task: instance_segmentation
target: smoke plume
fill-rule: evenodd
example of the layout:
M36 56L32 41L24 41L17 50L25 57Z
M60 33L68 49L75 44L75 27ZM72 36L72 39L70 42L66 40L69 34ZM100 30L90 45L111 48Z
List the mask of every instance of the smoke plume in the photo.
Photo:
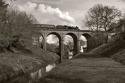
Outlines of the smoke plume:
M31 2L28 2L22 5L18 5L18 7L20 11L24 11L35 16L35 17L39 17L34 15L36 15L40 14L38 15L42 14L40 15L44 14L53 15L59 19L61 19L61 20L69 23L70 24L74 24L75 23L75 19L69 15L69 12L64 12L62 11L58 8L53 8L50 6L43 4L39 4Z

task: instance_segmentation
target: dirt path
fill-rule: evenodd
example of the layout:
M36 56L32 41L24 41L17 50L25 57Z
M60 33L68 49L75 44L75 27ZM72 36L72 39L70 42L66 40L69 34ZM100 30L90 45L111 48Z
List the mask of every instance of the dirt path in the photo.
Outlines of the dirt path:
M59 65L49 73L49 74L46 78L47 82L50 83L125 83L125 66L109 58L86 58L82 59L78 59L70 60Z

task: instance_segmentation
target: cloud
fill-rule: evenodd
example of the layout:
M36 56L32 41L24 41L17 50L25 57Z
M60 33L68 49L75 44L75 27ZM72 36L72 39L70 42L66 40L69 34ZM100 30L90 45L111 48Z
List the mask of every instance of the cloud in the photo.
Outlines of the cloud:
M22 5L18 5L18 9L21 11L24 11L30 14L36 15L40 14L39 15L41 14L41 17L43 13L44 14L50 15L56 17L61 20L70 24L74 24L75 23L75 19L69 15L69 12L64 12L62 11L58 8L53 8L50 6L43 4L39 4L31 2L27 2L26 4Z
M39 23L56 24L60 24L64 25L62 24L71 25L76 25L81 29L89 29L87 28L86 28L84 23L83 21L88 10L96 4L101 4L110 6L114 6L119 9L124 13L125 13L125 0L16 0L14 3L15 6L16 4L18 9L18 7L27 12L31 12L29 13L32 14L39 22ZM5 1L10 1L8 0L7 0ZM33 7L31 6L34 5ZM30 8L31 7L33 8ZM40 8L41 7L43 8ZM69 12L66 12L67 11Z

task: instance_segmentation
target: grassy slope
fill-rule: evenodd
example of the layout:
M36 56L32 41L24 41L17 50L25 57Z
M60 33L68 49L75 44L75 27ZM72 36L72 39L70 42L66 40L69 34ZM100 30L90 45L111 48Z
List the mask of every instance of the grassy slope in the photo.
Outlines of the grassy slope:
M123 64L125 64L125 40L118 40L116 41L110 42L106 44L104 44L94 49L88 53L83 53L76 55L76 58L91 57L110 57L119 62Z
M111 43L104 44L97 48L92 50L91 52L87 53L78 54L75 59L65 62L56 67L55 69L50 72L46 78L42 79L41 78L41 82L50 83L125 83L125 66L113 60L112 59L112 58L123 63L125 62L125 41L123 40L118 40L120 41L109 42ZM111 58L104 58L105 57L113 57ZM93 57L99 57L97 58L91 58ZM100 57L102 57L103 55L103 58L99 58ZM87 57L89 58L84 58Z
M74 59L63 63L58 66L58 67L51 71L47 77L43 79L41 79L41 82L52 83L125 83L125 66L120 64L120 63L114 61L112 58L122 63L125 63L125 41L121 40L113 42L106 44L105 44L95 49L88 53L80 54L77 55L77 58ZM105 56L108 57L113 57L111 58L104 58ZM85 58L85 56L90 56L87 58ZM91 58L93 57L99 57L97 58ZM103 58L98 58L101 57L104 56Z
M125 83L125 66L122 65L109 58L83 58L81 59L76 59L70 60L59 65L49 73L47 77L42 79L41 80L39 83Z
M102 45L94 49L88 53L83 53L76 55L77 58L88 57L109 57L118 52L124 49L125 49L125 41L123 40L118 40L120 41L115 41L105 44Z
M32 46L33 45L27 45L26 48L16 48L12 47L13 50L15 50L15 52L11 52L7 50L4 52L0 53L0 82L2 82L11 78L13 78L17 77L22 74L25 74L29 72L33 72L38 70L39 69L44 67L44 69L46 65L51 64L56 62L54 61L57 61L59 57L54 53L49 52L45 51L44 52L41 48Z
M125 65L125 49L122 50L118 52L112 56L111 57L115 60Z

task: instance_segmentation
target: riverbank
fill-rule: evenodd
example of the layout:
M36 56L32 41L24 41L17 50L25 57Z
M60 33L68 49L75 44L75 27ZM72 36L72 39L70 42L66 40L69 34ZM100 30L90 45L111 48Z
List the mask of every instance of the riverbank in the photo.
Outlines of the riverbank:
M8 51L7 51L0 53L0 83L27 83L32 80L35 79L33 80L37 80L42 77L43 77L46 72L46 67L49 65L56 63L56 61L57 61L59 57L55 53L47 52L49 51L44 51L40 48L32 47L31 46L29 50L29 48L22 49L24 50L19 50L15 49L16 51L16 53L15 53Z

